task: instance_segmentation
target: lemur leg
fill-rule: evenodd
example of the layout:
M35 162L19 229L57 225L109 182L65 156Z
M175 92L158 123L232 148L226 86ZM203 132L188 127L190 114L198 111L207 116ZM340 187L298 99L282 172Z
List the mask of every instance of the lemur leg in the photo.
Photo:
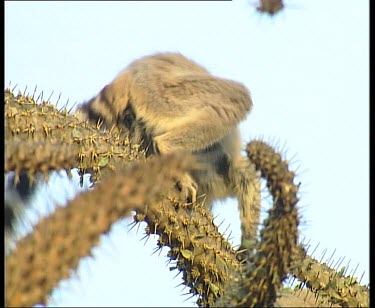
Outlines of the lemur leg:
M238 199L242 233L241 242L241 246L245 248L251 247L252 243L256 240L260 217L261 199L260 177L259 173L255 170L255 166L251 163L247 157L243 157L240 161L238 166L234 166L231 176L234 184L234 190Z
M184 136L186 136L186 131L188 131L185 128L181 129L177 129L172 132L160 135L154 138L154 144L155 150L153 151L162 155L174 152L183 152L185 151L190 154L192 151L186 148ZM177 186L180 191L181 200L185 200L186 202L190 202L195 203L197 199L197 192L198 188L197 184L193 178L190 174L186 172L181 179L177 182Z
M215 118L207 110L198 114L194 113L186 117L182 117L179 126L178 123L173 123L173 127L168 127L166 124L159 133L154 136L154 140L158 148L161 153L166 153L180 151L186 151L190 153L203 150L220 141L228 134L234 130L236 126L229 126L225 127L220 121ZM174 120L166 116L163 120L166 122Z

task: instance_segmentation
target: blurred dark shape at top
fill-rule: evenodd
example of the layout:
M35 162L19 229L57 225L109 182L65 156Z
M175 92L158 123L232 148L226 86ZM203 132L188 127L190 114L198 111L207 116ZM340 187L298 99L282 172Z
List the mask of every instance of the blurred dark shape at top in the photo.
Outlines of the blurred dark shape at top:
M266 13L272 16L280 11L284 8L284 5L282 1L280 0L261 0L260 2L260 6L257 7L257 11L264 13Z

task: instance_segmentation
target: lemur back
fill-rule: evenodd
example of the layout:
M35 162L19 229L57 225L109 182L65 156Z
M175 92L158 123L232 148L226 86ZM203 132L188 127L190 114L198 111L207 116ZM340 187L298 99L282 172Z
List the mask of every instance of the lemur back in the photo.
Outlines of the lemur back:
M244 220L254 225L258 222L257 214L259 186L259 180L251 163L241 155L241 140L237 126L245 118L252 108L252 100L246 87L237 82L212 76L205 68L177 53L162 53L148 56L135 60L111 82L102 89L99 94L79 107L78 112L82 117L96 121L100 120L109 128L115 125L126 128L131 138L137 142L143 141L143 146L149 149L148 154L161 154L179 151L191 153L206 166L202 170L190 172L179 182L182 194L187 200L195 202L198 195L206 194L206 206L211 207L214 200L234 196L239 199L242 224L244 225ZM247 226L242 232L253 232L254 226Z

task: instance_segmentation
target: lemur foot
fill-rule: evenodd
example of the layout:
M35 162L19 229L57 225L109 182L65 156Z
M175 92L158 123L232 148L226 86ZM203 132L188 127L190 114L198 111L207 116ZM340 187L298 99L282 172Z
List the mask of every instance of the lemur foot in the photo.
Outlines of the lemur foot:
M187 173L185 173L185 174L181 179L181 180L177 182L177 187L179 188L180 192L181 199L184 200L189 203L190 202L195 203L197 198L197 191L198 187L196 183L191 176Z

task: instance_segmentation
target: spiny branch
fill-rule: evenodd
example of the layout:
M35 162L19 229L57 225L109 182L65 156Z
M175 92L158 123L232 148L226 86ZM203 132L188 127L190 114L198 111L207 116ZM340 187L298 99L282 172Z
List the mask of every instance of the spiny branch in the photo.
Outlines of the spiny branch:
M135 164L128 170L114 175L110 178L96 185L95 189L82 193L64 207L60 207L51 215L42 219L34 228L32 233L21 239L17 244L16 248L6 256L6 270L5 274L6 306L29 306L37 304L46 304L47 297L60 280L68 278L72 270L76 269L80 260L84 257L89 255L92 248L98 245L100 235L108 232L113 223L122 218L129 216L131 210L142 209L146 203L151 202L158 196L159 192L171 187L184 172L192 167L192 159L179 155L171 155L151 159L147 162Z
M369 305L368 288L359 285L353 277L345 277L306 256L304 250L297 246L298 211L296 206L298 186L293 183L294 173L288 170L288 166L270 146L258 141L249 143L247 149L249 159L267 180L267 186L273 196L274 204L264 225L259 243L248 248L246 264L241 265L237 259L238 255L218 231L208 210L197 204L186 204L177 199L178 193L173 185L183 172L193 167L193 162L185 157L175 155L150 159L146 164L144 153L138 151L138 145L131 145L125 134L116 130L108 131L100 129L100 125L82 122L76 117L48 103L37 104L31 97L20 94L16 97L11 90L5 90L5 115L6 169L18 172L27 171L31 179L38 172L46 173L51 170L79 168L82 174L91 170L94 183L102 176L103 182L95 185L93 190L79 195L65 207L59 207L54 213L40 221L29 235L19 241L15 249L6 256L6 305L23 305L28 306L46 302L48 295L60 280L69 277L70 271L76 268L81 257L90 255L90 251L98 242L100 235L109 231L112 224L129 214L131 210L137 210L135 222L145 221L148 225L147 233L160 235L158 247L170 246L169 258L175 262L175 268L183 273L183 279L192 294L198 294L198 304L202 306L222 305L241 306L273 305L286 275L290 272L322 299L345 306L365 306ZM124 168L134 161L142 161L130 167Z

